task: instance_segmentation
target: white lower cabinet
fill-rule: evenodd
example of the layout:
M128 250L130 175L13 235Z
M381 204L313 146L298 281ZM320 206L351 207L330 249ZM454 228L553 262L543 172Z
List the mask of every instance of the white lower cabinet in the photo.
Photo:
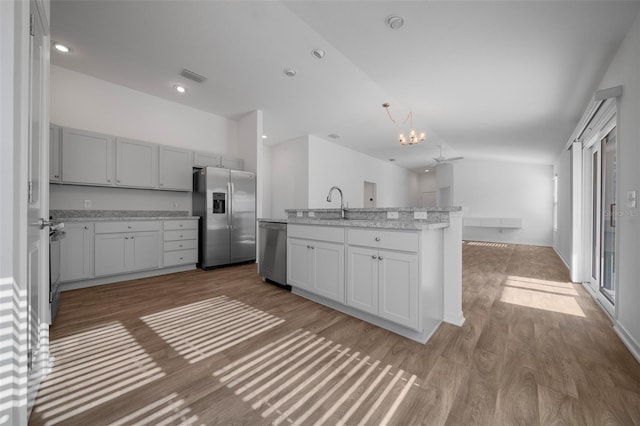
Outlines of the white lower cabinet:
M354 246L348 246L348 256L347 305L414 329L418 328L419 289L418 264L418 256L414 254Z
M344 267L345 263L344 240L344 230L340 229L314 226L304 226L290 225L288 229L287 256L287 276L288 284L344 304Z
M60 282L75 281L90 278L93 274L94 252L94 224L89 222L85 223L79 222L72 222L64 224L65 237L60 240Z
M160 267L159 254L159 231L146 231L148 232L101 234L96 234L95 239L95 276L111 275L149 269L154 269Z
M198 263L198 220L176 220L174 221L164 221L164 254L163 263L164 267L190 264Z

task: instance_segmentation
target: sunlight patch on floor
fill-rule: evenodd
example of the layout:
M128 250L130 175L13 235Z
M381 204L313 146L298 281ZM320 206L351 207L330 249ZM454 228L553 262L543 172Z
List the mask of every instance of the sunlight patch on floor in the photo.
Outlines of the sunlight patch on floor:
M509 244L494 242L473 241L465 241L466 245L473 246L485 247L502 248L507 248Z
M182 399L176 400L178 393L173 393L133 412L108 425L111 426L116 426L133 425L137 426L154 425L178 424L185 426L194 424L198 422L198 417L195 415L190 415L191 409L185 406L185 401Z
M563 287L563 283L550 281L527 279L529 278L515 277L518 279L508 278L503 287L500 301L521 306L572 315L581 317L585 317L584 312L579 305L576 299L577 294L569 282L571 288ZM568 293L562 293L563 290Z
M366 424L373 419L383 419L382 423L387 424L415 384L416 376L388 365L383 367L380 362L341 345L303 330L297 330L245 356L214 373L219 380L258 411L274 425L285 424L301 425L342 424Z
M51 355L55 358L54 365L50 374L42 384L38 396L38 404L35 410L41 414L47 425L62 423L76 415L110 401L128 392L141 387L166 375L120 322L114 322L50 342Z
M281 324L284 320L225 296L220 296L150 315L141 318L147 325L190 363L195 363L229 348Z
M535 290L552 293L574 296L578 297L578 293L571 282L563 282L544 280L515 276L507 276L505 286L515 287L519 288Z

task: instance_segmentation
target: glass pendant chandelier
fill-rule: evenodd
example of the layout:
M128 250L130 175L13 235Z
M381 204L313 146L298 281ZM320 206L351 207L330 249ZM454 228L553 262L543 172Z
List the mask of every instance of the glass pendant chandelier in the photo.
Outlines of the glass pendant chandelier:
M405 124L408 120L409 122L410 128L408 136L408 139L402 131L398 134L398 140L402 146L411 145L416 145L425 140L425 132L418 133L413 126L413 114L411 110L405 119L401 124ZM386 110L389 117L392 122L398 124L391 115L389 110L390 104L385 102L382 106Z

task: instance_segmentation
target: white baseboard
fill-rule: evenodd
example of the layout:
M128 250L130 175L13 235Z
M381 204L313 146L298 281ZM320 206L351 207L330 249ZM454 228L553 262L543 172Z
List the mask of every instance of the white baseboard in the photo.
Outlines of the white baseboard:
M137 279L187 271L196 269L195 265L191 264L189 265L178 266L133 273L102 277L79 281L61 283L60 286L61 291L65 291L78 289L120 282Z
M570 267L568 262L567 261L563 256L557 249L555 246L552 246L552 247L554 251L562 261L569 271L571 271L571 267Z
M620 338L638 362L640 363L640 345L622 325L617 321L616 321L613 328L616 333Z

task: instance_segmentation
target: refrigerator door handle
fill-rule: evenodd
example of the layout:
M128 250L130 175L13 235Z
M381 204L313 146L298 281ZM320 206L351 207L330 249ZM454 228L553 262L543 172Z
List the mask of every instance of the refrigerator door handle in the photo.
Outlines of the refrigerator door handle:
M231 183L227 181L227 194L226 207L227 223L227 227L229 230L232 226L232 202L233 188Z
M231 182L229 183L230 187L229 200L230 198L229 205L229 210L230 228L233 228L233 216L235 208L234 204L235 200L234 198L235 196L235 189L234 184L235 183Z

